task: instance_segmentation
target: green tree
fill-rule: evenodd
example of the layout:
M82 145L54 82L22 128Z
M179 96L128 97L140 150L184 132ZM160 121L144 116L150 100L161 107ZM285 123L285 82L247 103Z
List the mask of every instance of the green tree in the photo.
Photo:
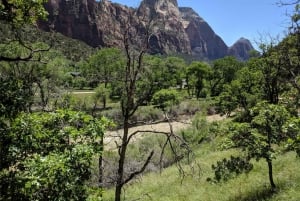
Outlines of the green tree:
M93 82L96 86L99 84L103 84L106 89L110 83L115 82L118 77L123 72L119 72L123 69L121 68L124 63L124 56L122 52L118 49L114 48L103 48L98 51L93 55L89 58L87 66L85 66L82 70L87 78Z
M102 148L99 143L99 139L103 134L106 127L109 123L106 119L96 119L83 113L64 110L57 110L59 111L48 113L21 113L8 125L2 122L5 127L1 127L1 139L5 138L9 143L1 143L0 151L1 157L0 178L1 192L0 196L1 200L78 200L84 200L87 196L85 181L89 179L91 175L90 168L95 154L101 155L100 151Z
M106 86L103 85L99 85L95 90L95 94L93 95L94 105L94 111L97 107L97 102L100 100L101 101L103 105L103 109L106 109L106 106L107 100L111 92L110 93L110 89L104 87Z
M47 0L30 0L26 1L12 0L1 0L0 5L0 20L2 20L6 22L11 23L15 26L19 27L25 24L34 24L39 19L45 19L48 13L46 11L43 4L47 2Z
M253 107L258 101L263 99L263 88L262 90L263 77L262 70L256 67L257 63L256 58L252 60L247 62L244 67L239 70L235 73L235 79L228 83L223 86L223 90L218 97L218 101L217 104L219 112L228 116L230 116L231 112L232 112L238 108L243 111L243 115L245 116L249 115L249 109Z
M284 125L290 120L290 115L288 111L282 106L278 105L270 104L266 102L261 102L251 109L250 116L251 114L252 119L250 123L232 123L232 124L229 130L230 134L230 147L239 148L243 151L244 155L242 157L248 162L244 164L247 164L253 158L257 160L263 159L267 162L268 168L269 180L272 191L276 189L273 177L273 160L275 159L276 151L276 146L280 146L282 142L286 142L287 138L284 132ZM218 164L222 165L221 163Z
M300 75L299 67L300 63L300 46L299 48L300 38L299 33L293 33L284 38L278 45L271 50L275 56L277 57L273 56L277 62L280 67L279 71L280 75L280 85L284 92L290 91L289 96L286 100L290 102L290 110L292 107L295 112L299 107L300 89L300 81L299 83ZM282 99L282 94L280 94L280 95Z
M226 115L228 118L234 110L238 107L238 100L236 96L235 95L235 90L232 85L226 84L227 85L223 86L223 91L218 97L218 102L216 103L218 110L221 114L222 115Z
M191 91L194 91L197 99L200 98L201 92L203 90L204 86L204 80L209 77L210 72L211 74L211 69L209 65L205 63L201 62L192 62L188 67L187 72L186 79L188 87L189 94L191 95Z
M182 85L182 80L184 79L186 63L185 62L182 58L176 57L168 57L164 60L163 65L161 70L163 71L162 76L161 76L164 80L163 84L164 88L175 87L180 86L181 89Z
M160 108L164 111L165 111L166 107L178 104L179 102L179 93L175 90L166 89L162 89L154 94L152 98L152 104L159 107Z
M41 52L50 50L49 48L43 49L38 48L34 48L30 43L25 43L22 35L22 31L27 25L31 25L35 24L38 19L46 19L47 13L43 5L48 1L44 0L30 0L26 1L12 0L2 0L0 3L0 19L1 23L7 25L5 28L12 30L11 33L10 38L5 40L6 41L1 41L0 54L0 61L14 62L17 61L27 61L32 60L35 55ZM16 46L17 45L22 48L27 50L25 54L20 55L16 53L12 55L3 54L3 45L5 49L9 49L12 45Z
M33 100L32 99L33 96L31 88L31 84L29 83L25 80L18 79L17 77L7 74L9 75L1 75L0 78L0 118L8 119L12 119L20 112L24 111L28 111Z
M0 62L0 68L1 76L13 76L21 81L25 81L27 83L28 91L32 91L29 94L37 96L31 104L35 104L38 109L49 109L48 104L51 98L53 98L59 93L59 89L65 84L62 80L63 80L63 75L68 69L69 63L61 54L51 50L45 52L41 52L34 56L32 61ZM15 46L15 54L24 54L22 53L27 50L19 46ZM43 43L32 44L32 46L43 48L48 46ZM10 57L13 55L13 52L7 49L10 53L6 55ZM29 104L28 110L31 109Z
M243 65L244 64L240 62L234 57L229 56L231 57L225 57L217 60L213 62L212 67L212 74L211 72L209 78L210 90L211 96L217 96L223 91L225 84L229 84L231 81L235 79L235 74Z
M289 150L293 150L298 154L296 155L300 156L300 119L297 117L292 117L284 126L284 132L288 137L287 146Z

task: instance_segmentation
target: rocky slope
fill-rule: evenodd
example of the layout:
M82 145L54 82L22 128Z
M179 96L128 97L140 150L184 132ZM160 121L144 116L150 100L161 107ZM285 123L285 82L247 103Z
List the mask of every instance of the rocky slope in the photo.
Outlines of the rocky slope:
M191 54L197 58L212 60L229 55L233 55L242 60L247 59L248 57L247 51L252 48L251 44L246 45L243 41L239 41L231 47L227 47L223 40L214 32L207 22L203 19L191 8L179 8L176 0L143 0L138 8L130 8L124 5L113 3L107 0L101 0L99 3L94 0L49 0L45 6L49 13L49 18L48 22L40 22L40 28L47 31L51 29L73 38L82 40L93 47L102 47L121 46L122 34L124 30L124 23L130 23L130 25L141 31L137 32L142 34L147 22L151 22L150 52L154 54L156 53L165 54Z
M249 51L253 50L254 49L251 43L248 39L242 38L240 38L237 42L232 45L228 50L228 54L236 57L240 60L245 60L249 59Z
M185 7L180 9L183 25L188 36L190 42L190 46L193 54L201 58L201 57L211 59L215 59L223 57L227 55L228 48L222 39L217 35L215 33L206 21L199 16L192 8L187 8Z

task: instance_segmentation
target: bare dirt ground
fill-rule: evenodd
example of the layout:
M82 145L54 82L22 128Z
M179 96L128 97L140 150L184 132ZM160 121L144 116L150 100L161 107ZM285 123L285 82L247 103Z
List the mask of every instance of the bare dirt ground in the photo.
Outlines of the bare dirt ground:
M224 115L222 116L218 114L214 114L216 115L211 115L207 116L207 121L209 122L220 121L225 119L227 117Z
M140 134L136 135L131 141L135 141L145 136L146 135L150 135L150 132L144 133L142 131L165 132L170 132L170 124L167 122L161 122L163 123L152 124L133 127L129 129L129 133L133 133L139 131L140 131ZM109 131L105 134L104 143L107 150L115 150L118 143L119 144L120 143L123 132L122 128L119 130L113 131ZM188 128L191 124L191 119L179 122L177 121L171 122L171 126L173 130L174 133L178 133L180 130ZM210 122L218 121L222 120L226 118L225 116L215 115L209 115L211 116L207 116L207 121Z

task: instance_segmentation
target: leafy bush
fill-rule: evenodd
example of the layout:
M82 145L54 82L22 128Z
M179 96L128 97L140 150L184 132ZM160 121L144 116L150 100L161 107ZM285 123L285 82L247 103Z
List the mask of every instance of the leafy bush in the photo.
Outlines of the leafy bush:
M110 123L105 119L95 119L89 115L79 112L67 110L57 110L59 111L48 113L31 113L33 114L22 113L15 118L11 123L10 128L2 127L0 134L1 139L6 136L7 143L1 143L0 150L0 190L1 188L0 200L85 200L87 196L86 189L87 187L85 182L90 178L91 174L90 169L92 160L95 154L101 152L101 145L98 140L103 134L105 129Z
M193 119L192 124L192 126L186 129L181 131L181 134L185 141L192 144L200 144L204 141L208 141L212 140L221 133L221 128L222 130L221 124L217 122L213 122L211 123L206 120L206 116L202 115L201 113L197 113Z
M143 107L139 107L139 108L136 112L132 118L133 121L140 122L151 122L163 119L164 117L163 112L159 109L152 106L145 106Z
M167 109L165 108L167 107L178 104L180 102L179 93L176 91L178 90L170 89L162 89L154 94L152 100L152 104L157 106L157 107L162 109L163 110Z
M246 159L241 157L237 157L231 156L230 159L228 159L224 158L224 159L220 161L219 160L215 166L213 163L212 168L215 174L215 176L213 179L211 178L206 179L209 181L221 182L219 181L226 181L240 174L249 172L253 169L253 165L250 163L249 159Z

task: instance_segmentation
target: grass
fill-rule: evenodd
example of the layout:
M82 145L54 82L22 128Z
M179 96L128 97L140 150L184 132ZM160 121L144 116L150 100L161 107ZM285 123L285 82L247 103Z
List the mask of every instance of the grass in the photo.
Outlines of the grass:
M139 178L126 186L123 194L128 201L138 200L149 201L239 201L300 201L300 172L299 170L300 162L295 153L289 152L279 156L274 162L274 175L275 181L278 186L278 191L275 193L271 192L269 188L267 166L265 161L254 162L254 169L248 174L241 175L234 179L218 184L206 182L206 178L214 176L210 166L219 159L236 153L233 151L218 151L216 143L212 141L205 144L201 144L195 153L195 157L192 169L190 165L183 165L186 172L185 178L180 177L177 166L172 166L166 169L161 173L149 173ZM106 189L104 196L104 201L113 201L113 189Z
M138 200L147 201L300 201L300 159L296 157L296 153L290 152L278 156L274 163L274 178L278 188L277 192L273 193L269 188L267 164L262 160L258 162L254 161L254 168L250 173L241 175L231 180L219 184L207 182L207 177L214 177L211 167L218 160L236 153L236 151L221 151L218 146L220 141L222 141L222 135L217 134L217 138L212 137L212 139L196 145L194 152L193 164L188 165L184 165L185 177L181 177L178 169L176 165L164 169L161 173L157 172L151 172L139 177L124 187L123 198L127 201L134 201ZM114 201L114 188L109 189L105 189L103 201ZM80 94L75 97L82 101L91 99L91 94ZM141 108L141 115L148 112L149 108ZM95 201L97 196L96 191L91 196ZM154 110L153 115L158 115ZM113 104L113 109L117 106Z

